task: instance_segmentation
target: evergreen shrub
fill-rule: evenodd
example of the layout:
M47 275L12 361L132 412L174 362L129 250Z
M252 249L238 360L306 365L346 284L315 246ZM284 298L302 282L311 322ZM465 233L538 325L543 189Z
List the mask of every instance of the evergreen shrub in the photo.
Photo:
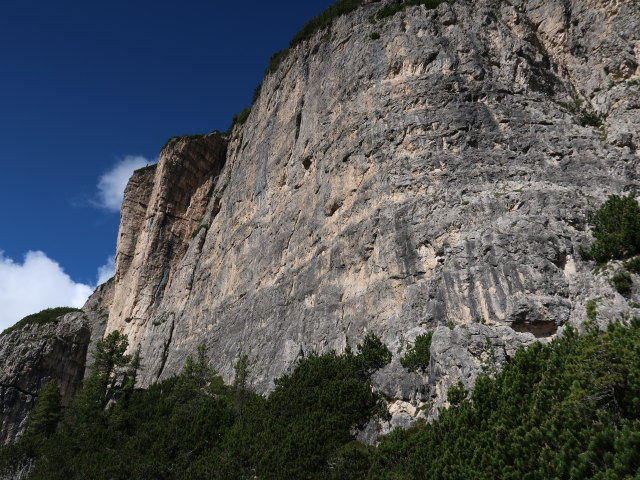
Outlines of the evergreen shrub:
M607 201L596 211L588 214L588 221L593 227L593 236L595 240L587 250L582 252L584 256L602 263L615 259L620 260L631 257L640 253L640 207L635 198L631 195L624 196L610 195Z

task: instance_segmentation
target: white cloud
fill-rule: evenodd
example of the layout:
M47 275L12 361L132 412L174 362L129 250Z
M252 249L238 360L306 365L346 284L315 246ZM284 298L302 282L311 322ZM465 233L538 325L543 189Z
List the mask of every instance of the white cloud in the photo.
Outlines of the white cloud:
M100 207L116 212L120 210L124 191L128 181L134 170L144 167L153 163L152 161L140 156L127 156L121 160L110 170L100 177L98 185L97 200L96 204Z
M115 256L110 256L107 260L106 264L98 268L98 276L97 285L101 285L115 275Z
M23 264L14 262L11 258L6 257L0 250L0 332L25 316L47 308L64 306L81 307L92 292L94 287L73 281L63 270L59 264L49 258L42 251L30 251L25 255Z

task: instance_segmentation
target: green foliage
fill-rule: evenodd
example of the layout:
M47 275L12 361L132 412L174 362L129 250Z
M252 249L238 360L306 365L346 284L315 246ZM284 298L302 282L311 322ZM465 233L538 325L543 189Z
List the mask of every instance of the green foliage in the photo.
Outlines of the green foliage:
M184 389L189 391L196 390L208 390L212 393L222 390L224 385L215 369L210 366L207 359L206 346L202 344L197 347L197 356L195 360L191 354L186 357L182 375L178 377L178 382Z
M203 138L206 134L190 134L186 135L183 135L170 137L164 144L159 151L163 151L166 148L172 145L181 140L189 141L198 139ZM146 168L155 167L156 164L145 167L142 169Z
M250 364L248 355L242 353L234 367L234 373L233 389L235 396L235 405L237 417L242 428L245 424L245 409L249 393L248 388L248 383L250 368Z
M597 305L596 300L592 299L591 299L586 302L585 307L586 311L586 315L589 320L595 320L597 316Z
M23 436L19 438L17 442L0 449L0 474L14 470L25 464L32 458L36 456L46 439L54 433L62 417L61 397L57 381L52 379L43 386L38 395L34 408L29 414L27 428Z
M427 9L434 9L438 7L441 3L444 3L448 0L406 0L400 3L392 3L382 8L375 14L375 18L379 20L388 17L392 16L401 11L411 6L423 5Z
M363 340L357 347L359 353L353 358L364 377L368 379L374 372L388 364L392 358L392 354L386 345L373 333L368 333Z
M121 396L110 409L96 408L83 418L67 413L61 425L45 441L0 449L0 467L32 455L38 459L31 478L52 480L153 478L158 479L284 479L376 480L436 478L446 480L504 479L508 480L570 478L574 480L636 478L640 464L640 319L631 319L628 326L613 323L606 332L591 328L584 336L569 327L554 341L519 350L499 374L479 377L471 396L460 383L449 389L448 399L452 407L442 411L437 421L390 433L374 448L353 441L352 429L385 412L384 401L372 390L368 379L370 369L388 359L388 349L374 336L363 342L356 353L313 355L301 360L291 373L277 380L274 391L266 398L246 390L249 361L242 355L236 365L236 380L233 387L225 387L208 364L204 347L186 361L182 374L152 386L147 390L134 390L126 403ZM103 348L108 357L120 357L120 348ZM245 393L241 412L237 402L240 389ZM97 371L108 372L108 360Z
M57 380L51 378L42 388L39 393L34 409L30 412L27 430L26 431L27 436L34 436L49 437L55 430L62 417L61 397Z
M0 447L0 478L14 478L13 473L29 464L31 460L38 454L38 441L30 437L23 436L15 443Z
M623 350L624 341L617 334L615 325L610 331L601 334L594 331L591 336L591 341L584 344L580 350L575 352L574 357L567 367L568 372L573 379L568 391L568 396L565 402L574 408L580 408L585 405L610 411L618 414L623 407L628 370L625 361L626 354Z
M581 112L579 119L581 126L589 126L594 128L598 128L602 127L603 123L602 118L597 114L589 110L585 110Z
M194 238L198 235L199 232L203 230L207 230L209 227L209 225L207 224L200 224L192 233L191 237Z
M248 108L244 108L239 114L233 116L233 123L242 125L246 122L251 111L251 107L246 107Z
M632 258L624 263L624 267L631 272L638 274L640 274L640 255Z
M40 457L43 461L37 462L32 478L87 478L82 475L75 477L70 473L72 469L68 463L68 455L73 456L74 452L99 448L103 439L98 437L107 433L103 431L113 409L105 410L108 404L121 400L119 405L126 406L129 402L135 382L135 374L140 362L139 350L132 356L124 354L128 345L126 336L116 330L96 343L96 349L93 363L90 367L90 374L85 380L82 388L75 397L65 413L60 427L56 429L62 417L59 392L57 382L51 381L43 387L31 416L26 434L10 451L13 466L19 458L22 462L28 458ZM60 468L59 477L50 473ZM4 467L0 459L0 470Z
M232 130L235 125L243 125L247 120L252 109L252 107L246 107L237 114L233 115L232 122L227 131L228 135Z
M493 344L488 337L485 340L484 353L484 357L481 363L481 368L482 374L489 377L494 378L498 371L496 355L494 349Z
M349 13L357 9L363 2L363 0L340 0L330 6L323 12L310 20L304 24L300 31L298 31L291 41L289 47L292 48L301 43L309 39L319 30L330 26L336 18Z
M63 422L51 437L36 447L0 449L0 466L35 456L36 463L30 479L65 480L114 480L136 478L171 479L235 479L330 478L333 463L340 451L348 454L354 428L386 412L382 398L372 390L369 380L372 370L390 360L390 352L376 336L367 335L356 353L312 355L300 361L292 373L277 380L275 390L266 399L248 390L249 362L247 355L241 355L235 366L236 376L232 386L227 388L209 365L204 346L199 347L196 354L188 356L181 374L151 386L146 390L129 389L129 395L120 394L104 409L101 391L94 386L104 385L104 377L111 378L110 372L119 371L120 384L130 385L125 376L140 363L139 354L125 355L126 336L113 333L100 342L92 373L66 413Z
M360 353L312 355L300 362L292 374L276 380L276 388L267 400L268 415L263 423L261 439L264 450L256 456L256 471L258 478L271 479L293 478L300 479L322 479L327 477L330 461L338 450L352 439L351 431L353 427L363 425L373 416L385 416L386 409L382 398L372 390L368 379L375 365L381 365L390 359L390 353L376 337L369 335L360 347Z
M586 257L600 262L604 262L614 259L625 259L640 253L640 207L633 195L623 196L611 195L605 203L596 211L589 214L588 219L593 228L593 235L595 240L587 251L583 252Z
M449 390L449 401L454 407L441 412L439 419L430 425L421 425L407 431L396 431L384 438L379 447L344 453L349 462L335 462L349 474L333 478L473 480L477 479L538 480L569 478L573 480L635 478L640 468L640 458L637 454L640 440L640 320L634 319L628 328L616 323L605 332L594 329L581 336L570 328L549 344L534 344L526 350L518 350L509 364L493 378L485 376L478 378L470 401L465 400L463 389L458 386Z
M582 105L584 104L584 100L577 98L575 101L571 102L558 102L560 106L572 113L576 114L582 111Z
M287 48L274 53L271 55L268 66L265 71L265 76L276 71L282 62L288 56L289 52L289 48Z
M589 126L600 130L603 126L603 122L602 118L589 107L584 107L584 99L577 99L573 102L560 102L558 104L573 114L578 116L578 121L581 126Z
M260 96L262 89L263 82L261 81L255 88L253 92L251 105L253 105L256 103Z
M81 311L80 309L68 307L60 307L56 308L48 308L37 313L26 316L12 326L4 330L0 335L1 336L23 328L28 325L38 324L55 323L59 322L59 318L64 315L71 312L77 312Z
M339 17L354 11L364 3L364 0L339 0L330 6L323 12L305 23L302 27L294 36L289 43L288 47L272 54L267 67L265 70L265 76L274 73L288 56L291 50L300 44L312 38L315 33L330 26ZM424 5L427 9L435 8L441 3L448 0L405 0L404 2L385 7L378 12L379 18L383 18L393 14L409 6L420 5ZM253 93L251 105L254 105L258 99L262 88L262 81L255 89ZM240 114L236 115L229 130L237 123L242 125L246 119L242 120L243 110ZM380 32L375 32L370 35L371 39L376 40L380 38ZM377 2L381 0L373 0L373 2Z
M450 387L447 393L447 401L453 406L459 406L462 402L466 400L468 396L468 393L464 387L464 386L460 380L456 385Z
M611 279L612 284L618 293L624 295L630 292L633 284L631 276L628 272L617 272Z
M413 346L409 347L409 348L404 356L400 358L400 362L403 367L415 372L416 371L425 372L429 366L430 356L430 347L433 334L431 331L417 337Z
M134 172L132 173L138 174L138 173L154 171L157 167L157 163L154 163L138 169L134 170Z
M275 72L293 48L305 41L310 39L316 32L330 26L334 20L355 10L364 3L364 0L340 0L331 5L323 12L305 23L301 29L294 36L290 42L288 48L282 50L275 53L271 56L269 64L265 72L267 74Z
M128 344L128 337L116 330L96 342L96 350L94 356L94 361L91 367L92 374L98 376L103 376L110 380L113 378L116 368L124 366L129 364L131 357L125 354Z
M631 319L629 325L613 324L604 332L594 328L582 336L569 327L549 344L538 343L517 351L505 368L494 376L480 376L471 395L460 382L449 389L448 399L452 407L442 411L437 421L390 433L374 448L353 441L353 429L386 412L384 402L372 389L368 379L372 368L383 364L389 356L386 347L373 335L363 341L356 353L314 355L301 360L291 373L277 380L274 391L266 398L247 390L248 358L242 355L236 365L236 379L232 387L225 387L208 364L204 347L186 361L182 374L142 390L134 390L126 403L121 396L110 409L93 408L91 416L66 415L61 425L43 443L0 449L0 467L31 453L37 458L32 480L153 478L158 479L285 479L375 480L436 478L446 480L504 479L508 480L565 478L575 480L636 478L640 464L640 319ZM102 366L91 371L106 372L121 354L121 340L103 345ZM238 391L244 391L242 410L238 409Z

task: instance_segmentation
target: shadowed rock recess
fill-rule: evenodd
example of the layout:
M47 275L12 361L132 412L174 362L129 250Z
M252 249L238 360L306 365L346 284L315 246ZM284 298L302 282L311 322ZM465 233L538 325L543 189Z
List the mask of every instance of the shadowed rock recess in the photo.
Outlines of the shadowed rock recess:
M232 378L234 361L244 352L252 359L251 380L256 390L265 391L302 356L357 344L368 331L376 332L398 357L419 332L435 331L430 375L409 374L394 361L378 381L391 402L403 401L408 412L430 400L434 406L443 404L442 388L461 379L470 385L482 362L465 360L475 343L484 348L487 337L504 358L519 345L554 335L560 326L585 321L585 302L596 297L600 320L638 311L611 287L607 271L594 275L593 264L582 260L577 249L591 240L585 217L611 194L638 191L640 20L637 2L591 0L457 1L431 9L416 5L373 23L370 18L384 3L366 3L291 50L276 72L267 75L247 121L229 133L173 139L162 151L158 167L135 174L126 191L117 251L115 296L107 330L120 329L143 348L142 386L179 372L186 356L204 342L213 363L227 381ZM476 341L460 331L474 323ZM459 373L446 372L443 365L459 362ZM456 324L454 335L438 325Z
M446 402L446 389L460 380L470 387L487 359L501 364L521 345L552 336L564 325L584 322L586 301L596 298L599 322L625 313L639 315L637 288L624 298L611 287L609 270L598 272L577 253L591 238L585 216L611 194L638 193L638 150L640 142L640 5L637 1L597 0L459 0L430 9L414 5L380 21L370 18L388 2L367 2L292 49L276 71L267 75L247 121L229 133L173 138L162 150L158 166L135 173L126 189L117 248L115 290L106 329L126 332L132 347L141 344L143 361L140 380L142 387L180 372L186 356L204 342L212 363L228 382L233 378L233 364L241 353L250 355L252 386L263 393L302 356L357 344L367 332L375 332L394 351L394 361L374 377L394 413L390 426L409 424L416 415L431 415ZM408 373L397 361L409 344L426 331L434 331L428 372Z

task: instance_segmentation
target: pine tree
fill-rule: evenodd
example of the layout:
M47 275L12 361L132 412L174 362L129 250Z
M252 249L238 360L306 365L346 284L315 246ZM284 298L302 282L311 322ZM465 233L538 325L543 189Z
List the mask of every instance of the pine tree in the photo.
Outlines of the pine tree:
M234 367L235 375L233 384L236 400L236 409L241 428L244 428L244 411L247 393L247 383L249 372L249 362L248 355L242 353Z
M29 417L29 421L26 433L27 436L36 437L40 436L45 438L52 434L55 430L62 417L61 397L57 380L51 379L44 385L39 394L34 408Z
M586 253L587 256L599 262L605 262L612 259L624 259L640 253L640 206L632 195L624 196L611 195L605 203L596 211L591 213L588 218L589 222L594 226L593 235L595 240Z
M103 392L102 392L104 407L109 402L117 388L118 376L120 369L128 366L131 361L131 356L125 354L128 346L128 337L116 330L97 342L94 362L91 367L91 371L92 375L100 379L103 386Z

